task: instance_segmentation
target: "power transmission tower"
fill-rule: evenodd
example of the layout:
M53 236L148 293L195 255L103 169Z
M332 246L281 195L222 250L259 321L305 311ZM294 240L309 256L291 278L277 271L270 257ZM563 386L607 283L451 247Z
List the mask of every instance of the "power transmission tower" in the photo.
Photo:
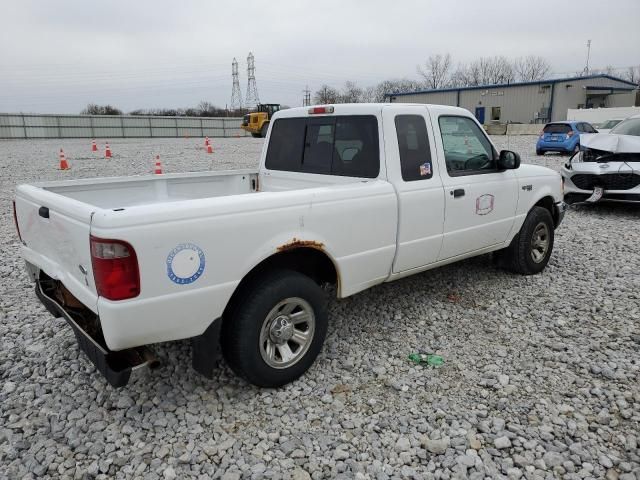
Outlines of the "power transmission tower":
M311 102L311 92L308 86L308 84L305 89L303 91L304 95L303 102L303 106L310 106Z
M231 103L230 101L231 110L242 110L242 100L239 80L238 63L234 57L232 64L232 80L233 78L232 90Z
M247 92L245 97L247 109L255 107L259 104L259 99L256 81L255 76L255 66L254 57L252 53L250 52L247 58L247 71L248 77Z

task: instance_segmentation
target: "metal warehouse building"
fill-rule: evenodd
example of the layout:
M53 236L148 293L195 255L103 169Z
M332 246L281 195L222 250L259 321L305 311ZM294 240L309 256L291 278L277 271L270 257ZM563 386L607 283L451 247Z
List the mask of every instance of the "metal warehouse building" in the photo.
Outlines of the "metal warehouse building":
M386 94L387 101L394 103L422 103L459 106L470 110L482 124L499 123L545 123L551 121L566 120L568 108L585 108L633 106L640 102L637 85L627 81L604 74L520 83L450 88L403 93Z

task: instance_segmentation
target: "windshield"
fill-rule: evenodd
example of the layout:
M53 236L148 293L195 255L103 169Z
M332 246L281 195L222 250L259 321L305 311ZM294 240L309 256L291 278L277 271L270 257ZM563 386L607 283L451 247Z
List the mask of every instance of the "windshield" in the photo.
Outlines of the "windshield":
M640 136L640 118L631 118L625 120L621 122L615 127L611 130L611 134L627 135Z
M623 120L608 120L599 126L599 128L606 129L611 129L621 122Z
M570 126L567 124L549 124L544 127L543 132L546 133L560 133L564 134L568 133L572 130Z

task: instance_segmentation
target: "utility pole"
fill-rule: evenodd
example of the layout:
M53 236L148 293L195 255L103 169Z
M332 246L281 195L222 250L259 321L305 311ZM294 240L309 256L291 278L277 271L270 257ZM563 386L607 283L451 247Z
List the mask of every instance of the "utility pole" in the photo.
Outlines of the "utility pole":
M247 92L245 98L247 108L251 108L256 107L259 103L259 98L255 76L255 63L253 54L250 52L247 58L247 71L248 77Z
M232 93L230 105L232 110L242 110L242 100L239 81L238 64L234 57L232 64Z
M305 89L303 91L304 95L303 102L303 106L310 106L311 104L311 92L308 85L307 85Z
M587 42L587 52L586 65L584 69L584 75L589 75L589 68L590 52L591 42L590 38Z

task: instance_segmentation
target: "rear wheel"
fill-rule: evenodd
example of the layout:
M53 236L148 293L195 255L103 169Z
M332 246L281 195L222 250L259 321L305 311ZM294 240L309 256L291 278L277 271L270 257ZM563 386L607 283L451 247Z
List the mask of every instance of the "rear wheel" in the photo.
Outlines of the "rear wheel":
M224 320L221 336L224 357L233 371L253 384L262 387L278 387L293 381L303 374L314 362L323 344L327 328L326 296L320 286L308 277L295 271L281 270L260 277L245 288L230 316Z
M263 138L265 138L267 134L268 128L268 123L264 123L262 127L261 126L260 136Z
M519 232L513 240L508 248L495 253L494 257L497 264L515 273L530 275L541 272L547 265L553 249L554 239L554 223L550 212L545 208L535 206L528 214Z
M542 150L536 149L536 155L540 156L543 155L544 155L544 151Z

